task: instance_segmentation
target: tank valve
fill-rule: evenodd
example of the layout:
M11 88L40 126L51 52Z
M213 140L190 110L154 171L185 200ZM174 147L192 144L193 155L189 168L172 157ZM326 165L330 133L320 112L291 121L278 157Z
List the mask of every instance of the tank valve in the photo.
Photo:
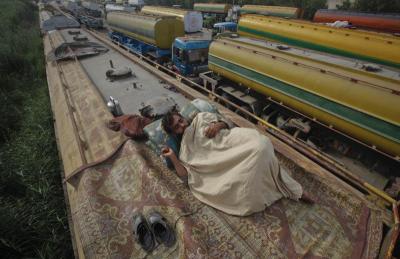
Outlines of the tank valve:
M379 66L374 64L363 64L362 66L362 70L363 69L369 72L378 72L382 70L383 69Z
M117 117L123 115L123 113L118 100L110 96L109 99L108 103L107 101L107 106L109 110L113 115L115 117Z

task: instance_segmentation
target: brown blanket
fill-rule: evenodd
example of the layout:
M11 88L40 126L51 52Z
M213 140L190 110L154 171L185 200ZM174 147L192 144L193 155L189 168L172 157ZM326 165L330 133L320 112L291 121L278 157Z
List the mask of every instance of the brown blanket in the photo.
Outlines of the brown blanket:
M151 123L152 119L145 117L144 117L137 115L123 115L112 119L107 123L107 127L112 130L115 131L120 131L125 135L134 139L141 139L145 137L144 131L144 127Z

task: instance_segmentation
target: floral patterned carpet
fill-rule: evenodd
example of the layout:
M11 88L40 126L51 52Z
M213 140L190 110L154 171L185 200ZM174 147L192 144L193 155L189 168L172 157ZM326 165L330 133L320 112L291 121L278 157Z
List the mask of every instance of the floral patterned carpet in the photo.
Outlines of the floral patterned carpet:
M195 199L186 185L172 171L165 167L161 160L144 144L129 140L110 159L83 169L72 181L76 189L76 199L78 206L74 206L72 213L73 222L85 254L86 258L376 258L382 236L382 219L378 212L369 208L362 200L342 187L340 182L332 181L306 172L280 157L280 161L292 176L302 184L306 190L317 199L317 203L313 205L287 200L281 200L262 212L245 217L231 216L206 205ZM156 210L163 214L170 224L175 227L177 242L169 249L160 244L150 255L143 251L135 241L132 232L132 215L139 210L145 215L151 210Z

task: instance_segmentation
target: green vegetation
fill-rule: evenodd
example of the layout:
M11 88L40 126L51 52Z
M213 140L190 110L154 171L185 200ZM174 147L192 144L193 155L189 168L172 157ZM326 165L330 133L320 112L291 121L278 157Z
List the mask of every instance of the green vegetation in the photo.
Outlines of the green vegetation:
M338 9L346 10L350 10L366 12L379 13L377 12L396 13L400 12L400 0L355 0L354 3L353 3L348 0L345 0L342 5L338 6Z
M56 145L46 80L42 40L40 36L37 6L28 0L1 0L0 5L0 121L0 253L2 258L72 258L72 249L65 206L60 174L60 165Z

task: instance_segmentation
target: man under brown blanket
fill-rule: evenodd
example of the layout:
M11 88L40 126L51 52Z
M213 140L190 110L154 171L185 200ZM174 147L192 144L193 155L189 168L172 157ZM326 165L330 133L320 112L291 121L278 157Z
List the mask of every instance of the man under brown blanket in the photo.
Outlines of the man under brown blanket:
M170 148L163 148L163 155L171 160L179 176L183 177L187 176L190 189L196 198L213 207L233 215L247 215L263 210L281 198L289 198L295 200L301 198L306 201L313 202L303 191L302 187L281 168L277 159L274 154L273 146L269 139L254 129L242 128L228 129L228 123L220 115L212 113L199 113L191 123L177 113L168 113L163 120L163 127L170 134L174 134L181 138L181 146L178 158Z

